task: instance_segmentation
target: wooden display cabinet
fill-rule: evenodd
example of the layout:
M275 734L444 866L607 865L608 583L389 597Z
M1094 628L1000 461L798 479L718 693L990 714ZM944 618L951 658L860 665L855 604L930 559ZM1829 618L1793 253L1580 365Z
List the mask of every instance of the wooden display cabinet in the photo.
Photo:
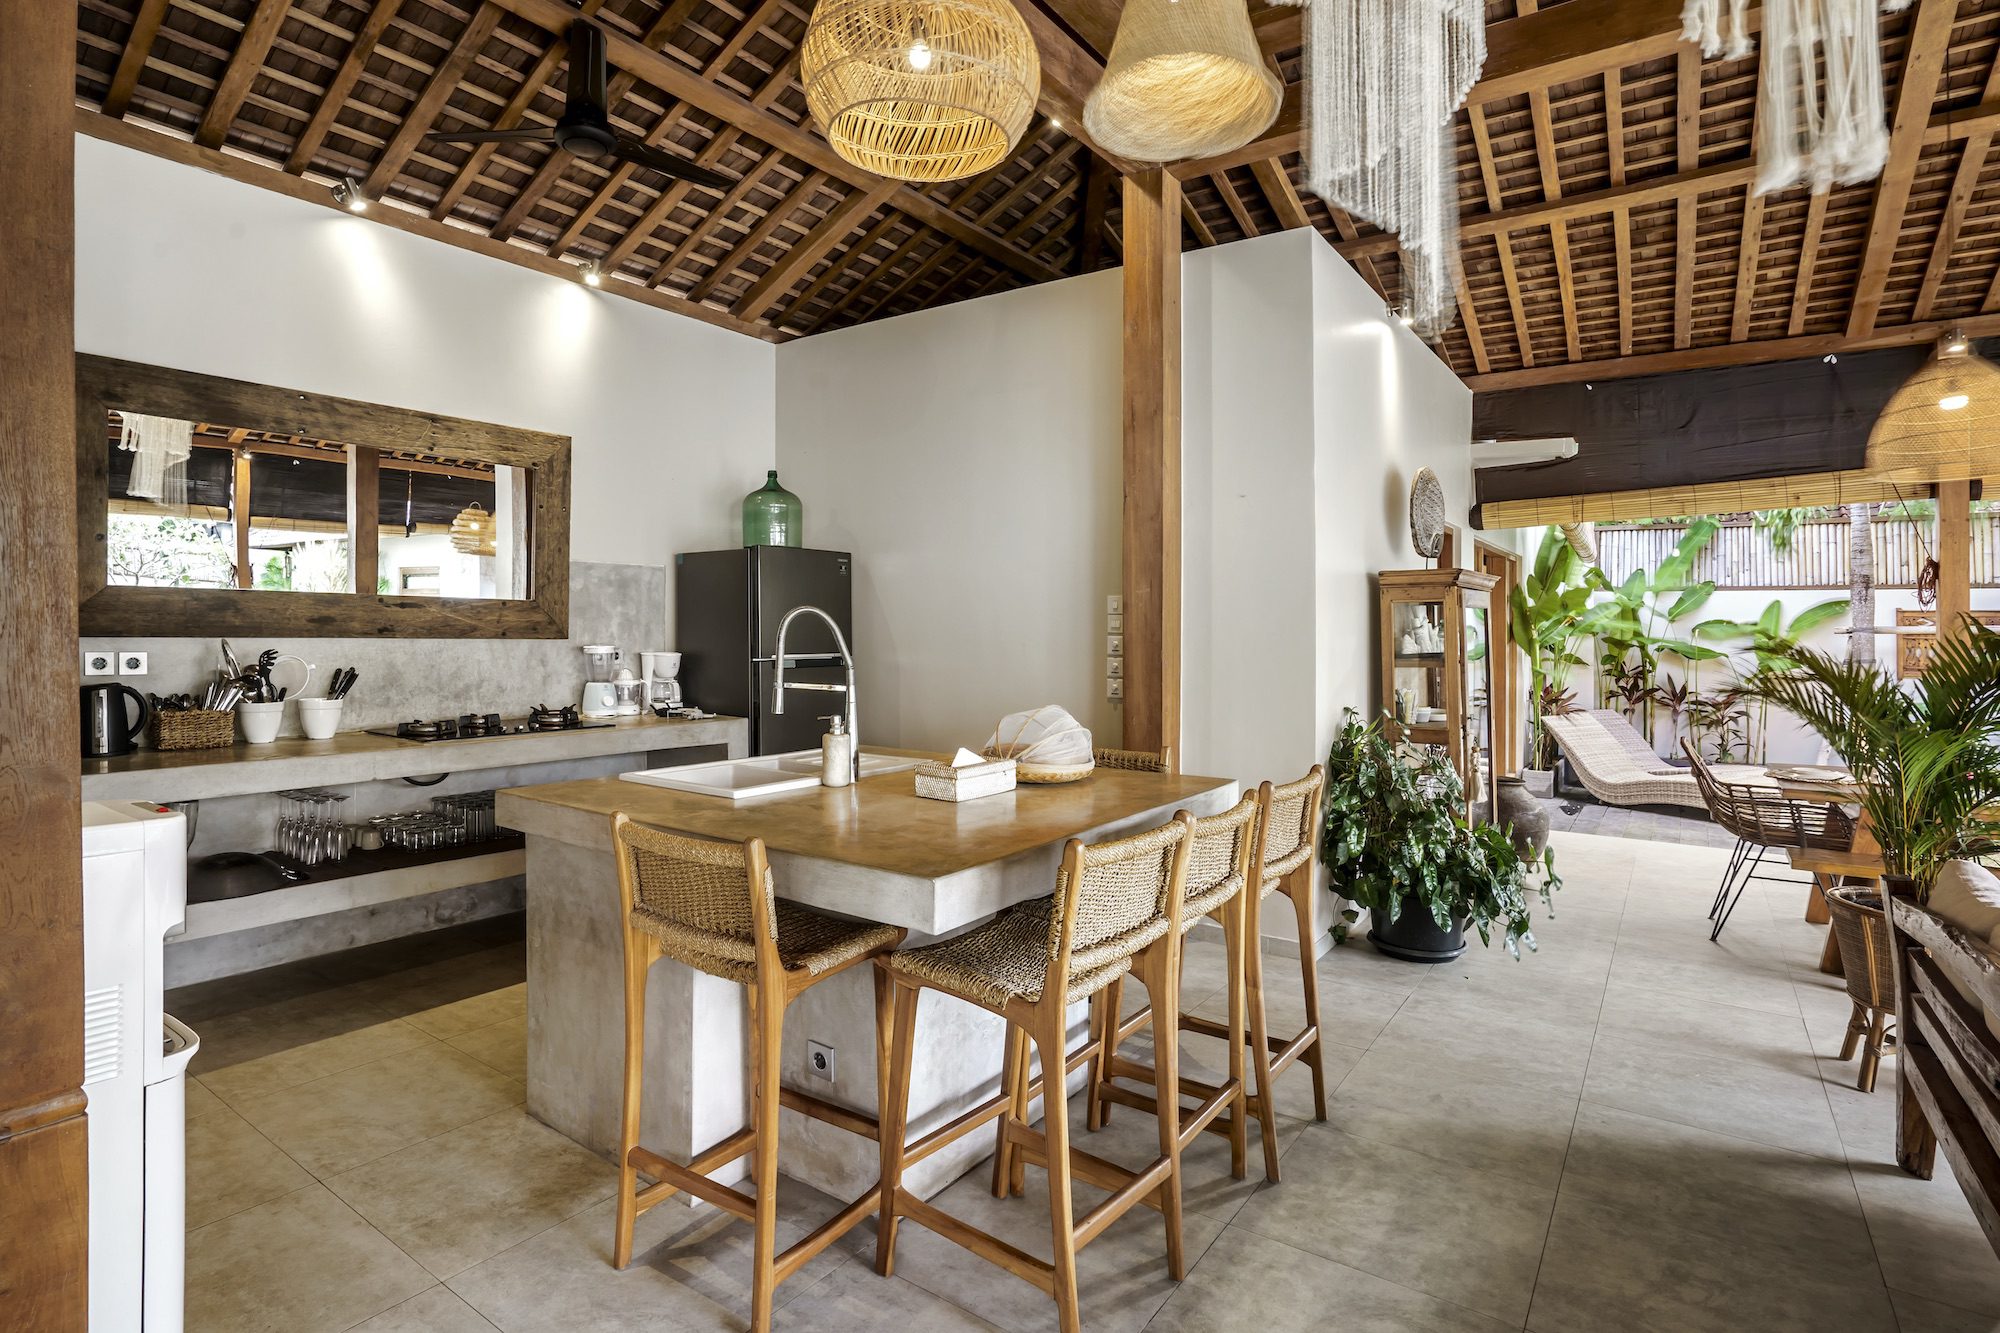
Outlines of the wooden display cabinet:
M1496 777L1492 699L1494 576L1461 569L1383 571L1377 575L1381 664L1381 700L1385 733L1391 741L1443 747L1464 783L1468 815L1478 806L1493 809Z

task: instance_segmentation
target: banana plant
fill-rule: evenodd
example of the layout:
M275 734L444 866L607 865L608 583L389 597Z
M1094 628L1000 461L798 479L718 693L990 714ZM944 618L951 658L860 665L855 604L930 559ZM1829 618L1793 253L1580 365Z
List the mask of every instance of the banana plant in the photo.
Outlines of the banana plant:
M1653 693L1636 695L1619 684L1631 680L1658 681L1661 658L1677 658L1686 666L1727 656L1723 651L1674 635L1673 626L1699 610L1716 591L1713 580L1694 581L1694 563L1721 526L1712 518L1692 519L1674 551L1652 571L1636 570L1588 613L1585 623L1600 643L1599 669L1607 680L1607 700L1629 701L1642 716L1636 719L1651 737Z
M1811 630L1848 616L1852 606L1849 598L1828 599L1805 608L1786 624L1782 599L1772 599L1756 621L1705 620L1694 627L1694 636L1714 642L1729 643L1749 639L1747 648L1758 672L1789 671L1798 664L1791 654ZM1769 700L1759 695L1755 745L1761 758L1767 744Z
M1510 593L1510 636L1529 661L1531 676L1530 766L1542 770L1553 766L1553 744L1543 725L1547 701L1567 697L1566 683L1572 671L1587 661L1576 649L1593 634L1586 621L1592 593L1609 587L1601 571L1582 560L1557 529L1548 529L1527 575Z

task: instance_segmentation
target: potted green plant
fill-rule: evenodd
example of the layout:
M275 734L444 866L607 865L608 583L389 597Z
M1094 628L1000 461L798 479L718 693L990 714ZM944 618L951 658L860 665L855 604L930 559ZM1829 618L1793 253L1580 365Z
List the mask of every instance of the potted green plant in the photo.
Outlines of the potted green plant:
M1537 887L1545 906L1560 884L1551 850L1534 859L1521 856L1503 827L1490 824L1471 826L1461 816L1464 789L1443 750L1430 746L1399 751L1384 738L1379 721L1364 723L1349 709L1328 756L1328 781L1319 853L1337 891L1371 912L1370 939L1387 955L1412 961L1447 962L1463 953L1468 925L1490 946L1495 931L1517 959L1521 943L1534 950L1528 901L1532 872L1542 871Z
M1858 783L1857 797L1880 845L1887 879L1923 902L1945 862L2000 852L2000 826L1985 815L2000 799L2000 634L1967 620L1962 634L1938 641L1924 673L1907 690L1871 664L1849 662L1781 640L1767 639L1763 650L1782 660L1758 672L1742 685L1743 694L1787 709L1813 728L1850 768Z

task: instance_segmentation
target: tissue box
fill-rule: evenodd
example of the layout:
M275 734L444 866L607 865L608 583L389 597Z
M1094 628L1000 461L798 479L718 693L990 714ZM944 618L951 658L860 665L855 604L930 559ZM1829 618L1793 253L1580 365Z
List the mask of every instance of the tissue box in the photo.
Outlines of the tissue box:
M1016 761L1007 757L956 767L937 762L925 762L915 769L915 792L918 797L954 802L970 800L1015 790L1016 784Z

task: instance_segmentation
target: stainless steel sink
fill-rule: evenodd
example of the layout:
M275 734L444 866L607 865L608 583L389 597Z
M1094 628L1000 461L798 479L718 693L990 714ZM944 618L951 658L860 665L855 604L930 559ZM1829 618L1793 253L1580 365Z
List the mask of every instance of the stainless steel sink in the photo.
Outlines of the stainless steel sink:
M773 755L630 772L620 775L625 780L675 790L733 800L805 790L820 784L822 753L816 749ZM865 777L914 769L919 759L864 750L860 755L860 776Z

